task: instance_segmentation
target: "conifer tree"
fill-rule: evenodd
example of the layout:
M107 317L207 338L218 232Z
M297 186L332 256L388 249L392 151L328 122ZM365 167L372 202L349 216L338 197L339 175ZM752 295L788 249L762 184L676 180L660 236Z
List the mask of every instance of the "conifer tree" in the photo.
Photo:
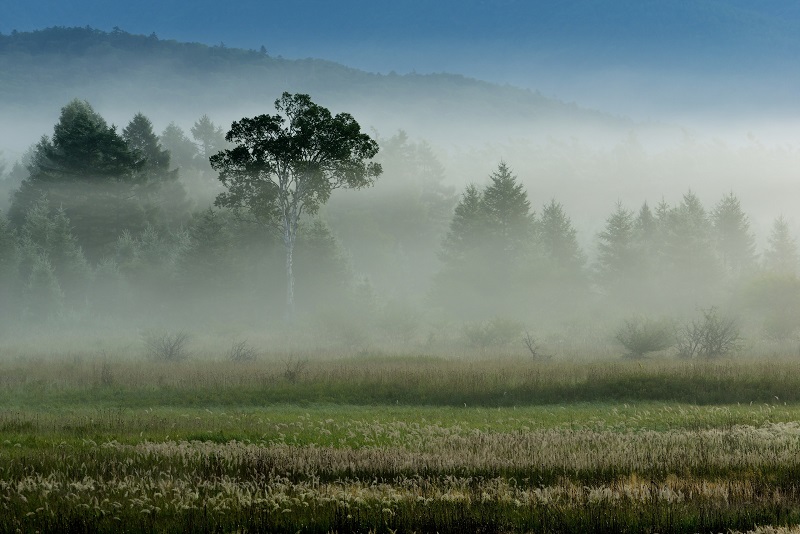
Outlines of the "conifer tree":
M774 220L768 242L768 247L764 254L764 267L769 271L777 274L790 275L796 275L798 266L798 248L795 238L791 235L788 224L785 218L782 215Z
M750 230L750 226L748 218L742 210L738 199L732 192L721 199L714 209L711 214L717 253L723 268L729 273L738 275L752 270L756 265L755 240Z
M569 217L564 213L563 206L552 199L550 203L544 206L536 225L538 242L541 252L557 271L560 278L577 283L582 276L582 270L586 262L586 258L577 242L577 234Z
M490 177L491 182L484 190L482 196L482 205L486 220L486 226L490 236L492 248L505 254L518 258L525 254L534 237L534 216L531 212L527 194L522 184L518 183L516 177L505 163L501 162L496 170Z
M121 136L86 101L74 100L62 108L59 122L55 125L52 138L43 137L34 149L28 169L29 174L15 193L9 215L12 222L18 228L23 225L28 212L41 198L46 198L50 209L63 209L74 228L74 234L89 257L96 261L105 254L124 228L141 228L146 220L144 210L136 198L135 177L143 164Z
M596 268L599 283L611 293L618 293L623 291L636 267L636 257L633 213L618 202L615 210L607 219L603 231L598 234L598 254Z

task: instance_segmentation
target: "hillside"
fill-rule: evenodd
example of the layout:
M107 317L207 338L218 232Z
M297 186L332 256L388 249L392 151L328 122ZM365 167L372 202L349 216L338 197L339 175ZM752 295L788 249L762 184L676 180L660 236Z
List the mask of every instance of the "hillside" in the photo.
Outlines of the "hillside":
M49 129L61 105L76 97L89 100L112 119L120 122L139 110L159 121L187 121L209 112L223 124L243 115L268 112L274 99L283 91L310 93L321 104L353 113L364 125L387 131L403 129L443 140L456 131L480 141L502 133L531 132L554 123L606 128L624 125L624 121L516 87L497 85L451 74L372 74L327 61L313 59L289 60L256 51L163 40L155 36L133 35L120 30L108 33L89 28L55 28L0 36L0 102L0 112L15 125L0 143L18 142L20 128L30 143ZM13 129L13 140L8 134Z

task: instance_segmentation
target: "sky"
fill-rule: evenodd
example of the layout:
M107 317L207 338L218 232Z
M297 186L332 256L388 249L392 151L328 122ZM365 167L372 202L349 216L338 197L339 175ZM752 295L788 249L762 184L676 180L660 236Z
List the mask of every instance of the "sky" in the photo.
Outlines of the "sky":
M521 86L585 106L646 119L659 110L709 111L718 106L722 114L751 100L789 102L797 98L792 83L772 83L762 72L785 72L785 61L794 61L800 49L800 7L780 1L708 0L685 1L625 0L598 2L591 0L403 0L383 2L360 0L297 0L290 2L235 0L223 2L217 0L113 2L106 0L0 0L0 32L27 31L53 26L89 26L106 31L116 27L135 34L157 33L159 38L254 49L264 46L271 55L289 58L319 57L371 72L447 72L461 74L501 84ZM764 86L769 87L770 98L764 97ZM732 89L731 78L740 82Z

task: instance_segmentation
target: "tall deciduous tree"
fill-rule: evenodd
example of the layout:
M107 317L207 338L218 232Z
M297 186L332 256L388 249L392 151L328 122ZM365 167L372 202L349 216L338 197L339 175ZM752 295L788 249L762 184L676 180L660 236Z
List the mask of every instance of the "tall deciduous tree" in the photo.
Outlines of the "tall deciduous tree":
M211 166L219 172L219 180L228 189L217 197L215 205L249 210L260 222L276 230L282 238L286 253L287 295L287 317L293 317L295 304L294 291L293 255L300 219L303 214L314 214L329 198L333 190L340 188L361 188L372 184L382 170L380 165L370 161L378 152L378 144L363 132L353 117L345 112L334 115L326 108L313 103L309 95L284 93L275 103L276 115L261 115L234 122L225 139L235 147L219 152L210 158Z

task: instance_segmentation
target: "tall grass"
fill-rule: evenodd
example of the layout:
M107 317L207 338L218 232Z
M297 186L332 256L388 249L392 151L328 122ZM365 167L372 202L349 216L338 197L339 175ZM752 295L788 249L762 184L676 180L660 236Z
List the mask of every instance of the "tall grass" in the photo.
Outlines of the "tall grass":
M110 405L141 406L166 405L186 406L255 405L285 402L462 406L515 406L604 401L627 402L660 401L707 404L800 402L800 361L783 360L692 362L670 361L584 363L545 362L511 359L474 361L448 360L429 357L388 359L297 360L285 357L248 362L215 361L159 362L136 360L115 361L97 358L74 358L70 360L16 360L0 362L0 399L4 404L71 403L89 401ZM294 360L304 362L301 372L288 368Z

